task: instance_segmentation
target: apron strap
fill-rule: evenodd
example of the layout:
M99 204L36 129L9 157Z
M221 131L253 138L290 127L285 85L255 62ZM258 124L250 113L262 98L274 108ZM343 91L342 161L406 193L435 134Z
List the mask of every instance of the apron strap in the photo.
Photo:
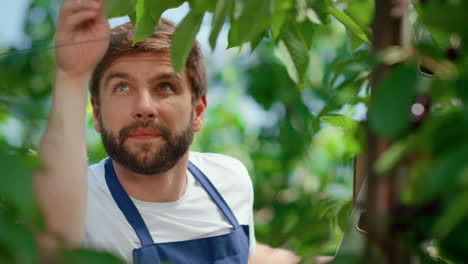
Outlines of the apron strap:
M142 245L143 246L154 244L154 242L148 229L144 221L136 207L120 183L116 176L112 161L109 157L105 163L105 176L106 182L113 197L115 201L129 223L133 228L139 238Z
M239 224L236 218L231 209L223 198L205 174L197 167L193 163L189 161L188 166L189 171L190 171L204 188L230 223L234 228L238 228Z
M135 205L126 192L120 183L115 173L112 161L109 157L105 162L105 179L112 196L123 214L136 233L143 247L144 246L154 244L152 237L141 215ZM230 208L223 198L211 182L201 170L196 167L193 163L189 161L188 166L189 170L207 192L226 218L234 228L238 228L239 224L235 216Z

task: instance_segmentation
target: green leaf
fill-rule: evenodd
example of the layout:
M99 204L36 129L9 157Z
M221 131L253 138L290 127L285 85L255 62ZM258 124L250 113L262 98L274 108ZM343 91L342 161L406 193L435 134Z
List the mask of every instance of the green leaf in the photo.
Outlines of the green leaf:
M183 4L186 1L182 0L157 0L159 1L153 0L147 0L147 2L145 2L145 4L149 10L150 13L153 20L158 22L161 17L162 13L167 10L172 8L176 8Z
M138 0L135 7L136 15L136 27L134 43L144 40L152 35L157 29L162 13L168 9L175 8L181 5L185 1L181 0L157 0L159 1L151 0Z
M277 45L275 49L275 54L283 63L286 67L289 76L294 83L298 84L299 82L299 74L291 55L288 49L283 40L280 40Z
M378 173L381 174L393 168L404 156L412 145L412 141L410 140L405 140L393 144L387 151L383 153L377 161L374 166L374 170Z
M93 250L83 249L78 249L70 251L62 251L61 256L64 261L60 263L77 264L123 264L124 262L116 257L109 253L103 252L98 252Z
M321 22L319 15L315 12L316 11L312 9L308 9L306 13L306 15L309 21L315 24L322 24L322 20Z
M468 92L466 88L468 87L468 79L466 75L463 76L463 77L458 80L457 80L456 84L457 84L456 90L459 97L462 101L463 103L463 107L464 119L465 123L468 123Z
M50 5L50 0L35 0L34 3L39 6L46 8L48 8Z
M342 232L347 232L348 229L350 225L349 226L350 219L352 212L353 208L353 204L352 201L347 201L349 202L344 203L339 210L337 215L337 219L338 225Z
M9 107L9 111L11 114L23 119L44 120L48 119L47 118L47 114L46 110L41 107L41 102L38 102L33 100L29 98L22 98L21 100L17 100L11 101L11 103Z
M244 10L247 0L236 0L238 1L233 1L235 2L233 18L236 19L236 20L240 18Z
M428 1L428 3L423 4L416 4L416 9L420 18L425 26L427 26L429 30L436 29L446 33L452 33L467 34L466 29L465 23L468 16L468 11L462 3L466 1L455 1L448 3L436 1Z
M268 37L265 31L265 34L261 35L254 39L250 41L250 49L252 53L256 48L262 41L264 38Z
M219 3L217 5L218 0L190 0L187 2L189 2L191 10L195 10L198 12L213 12L216 10L215 9Z
M302 23L296 23L290 26L295 30L295 31L297 35L303 42L305 46L308 50L310 50L312 46L315 33L315 28L316 30L317 25L313 23L308 20L307 20Z
M297 22L301 23L307 19L307 13L308 9L306 0L296 0L296 16L295 14L296 20Z
M349 40L350 45L350 49L352 53L353 52L361 46L364 42L361 38L357 37L356 35L352 33L347 29L346 28L346 32Z
M128 15L132 24L136 25L136 12L134 11Z
M362 40L368 43L369 43L369 41L365 33L356 22L355 22L345 13L336 8L332 7L330 9L330 14L332 15L346 27L351 33L355 35Z
M293 9L294 7L294 2L291 0L274 0L273 3L273 14L271 22L271 28L273 40L275 40L276 41L280 34L284 23L286 22L287 14L288 16L288 11Z
M426 201L434 198L444 192L450 191L453 186L459 179L461 174L468 164L468 144L462 144L441 155L434 163L433 168L427 176L421 193L422 195L422 200Z
M328 113L327 115L323 116L320 117L320 121L326 124L339 129L346 131L353 131L359 126L360 122L356 120L346 116L339 114Z
M354 22L356 22L363 31L367 32L373 18L375 5L374 1L370 0L353 0L346 8L344 11Z
M32 191L32 185L31 176L32 170L39 167L40 163L36 156L30 155L24 150L18 150L4 144L0 144L0 166L2 169L2 183L0 186L0 197L7 200L14 208L20 212L22 216L29 220L39 224L40 222L38 209L36 205L35 198Z
M273 40L276 41L280 35L284 22L285 24L286 19L286 15L285 13L281 13L279 14L274 14L273 18L272 16L271 28Z
M449 33L438 30L437 29L427 28L428 29L430 33L432 38L437 45L441 48L445 49L450 46L450 35Z
M468 219L464 219L459 225L454 228L452 232L443 239L439 240L437 244L437 248L440 255L445 261L441 262L443 264L464 264L468 258L468 253L466 250L465 242L468 235L467 228L468 223ZM426 264L425 262L421 264Z
M271 0L256 0L254 1L246 1L242 13L238 19L231 17L230 23L231 27L228 34L228 48L239 46L257 37L262 34L270 27L271 21Z
M219 33L221 30L229 13L233 12L234 5L234 1L232 0L219 0L216 6L216 8L213 16L211 28L211 32L209 38L209 42L212 50L216 49L215 48Z
M308 42L304 38L300 30L293 23L289 23L284 29L280 37L280 40L275 51L277 55L283 62L286 66L289 75L292 80L301 87L305 82L309 61L309 57L308 53L309 49L307 46Z
M387 137L392 138L396 137L408 128L410 119L410 107L416 94L416 86L418 78L418 74L414 65L412 64L408 65L402 65L395 69L386 79L382 80L380 84L376 88L370 104L368 116L370 127L376 132Z
M365 99L358 96L362 86L366 78L360 76L356 74L356 75L350 77L342 82L339 86L335 88L335 91L326 102L326 105L322 109L319 114L320 117L332 111L337 110L344 106L346 104L355 104Z
M468 214L468 193L462 193L459 195L449 203L448 208L445 209L441 217L437 219L436 223L434 225L433 231L438 239L446 236L449 232L463 220L465 219Z
M135 35L134 40L134 44L144 40L151 36L154 32L157 24L150 14L150 10L148 6L152 0L138 0L135 6L136 22Z
M330 14L329 10L332 6L332 4L330 0L307 0L307 6L315 11L315 12L311 13L306 11L306 15L312 20L310 21L315 23L316 19L310 16L314 16L317 15L321 22L325 24L329 24L331 22L330 18Z
M32 230L22 223L19 222L17 218L10 211L2 212L0 214L0 246L1 252L0 259L0 263L13 263L30 264L39 263L39 252Z
M174 69L177 72L181 71L184 67L186 61L195 41L196 36L200 28L204 15L204 13L195 12L192 10L182 21L178 26L173 36L172 43L171 56Z
M137 0L113 0L109 1L104 1L105 7L104 5L106 17L110 18L123 16L131 14L134 11Z

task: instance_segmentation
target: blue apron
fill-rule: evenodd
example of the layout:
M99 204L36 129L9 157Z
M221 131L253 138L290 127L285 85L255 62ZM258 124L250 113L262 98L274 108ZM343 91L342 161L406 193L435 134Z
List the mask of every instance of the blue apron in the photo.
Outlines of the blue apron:
M205 175L193 163L189 162L188 167L189 170L207 192L229 222L234 228L233 232L226 234L217 236L177 242L158 243L154 243L150 233L142 217L131 199L121 185L115 173L112 161L109 157L105 164L105 176L106 182L113 197L118 206L136 233L141 243L142 247L133 250L133 262L136 264L165 264L163 263L182 264L190 263L197 264L211 263L218 264L247 264L249 251L249 230L248 226L239 224L232 211L214 186Z

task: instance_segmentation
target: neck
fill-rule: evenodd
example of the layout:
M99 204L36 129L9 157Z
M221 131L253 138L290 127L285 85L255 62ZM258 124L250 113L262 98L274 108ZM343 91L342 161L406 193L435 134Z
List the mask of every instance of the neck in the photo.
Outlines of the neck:
M116 175L121 184L130 197L147 202L157 202L161 203L166 202L172 202L176 201L182 197L186 190L187 184L187 180L188 152L177 163L174 167L163 173L151 175L145 175L133 172L127 169L115 161L113 163Z

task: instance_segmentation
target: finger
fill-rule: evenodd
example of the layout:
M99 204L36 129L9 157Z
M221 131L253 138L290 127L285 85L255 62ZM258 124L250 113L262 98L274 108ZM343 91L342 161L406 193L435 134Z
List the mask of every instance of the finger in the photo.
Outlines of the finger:
M316 264L327 264L334 260L334 257L326 256L319 256L314 259L314 260Z
M289 263L294 264L299 264L302 259L301 257L293 253L289 254L288 254L287 258L284 258L289 260L288 264Z
M103 2L103 0L94 0L98 2L99 2L100 5L98 9L97 8L98 15L100 20L105 20L107 23L106 13L105 15L105 10Z
M86 10L71 15L67 18L66 23L68 27L72 27L74 28L80 26L89 21L97 18L97 11L93 10Z
M280 263L297 264L301 261L301 257L300 257L293 252L292 251L280 248L275 248L273 253L271 254L274 254L276 261L277 259L279 264Z
M102 5L102 1L88 0L69 0L63 4L61 12L62 15L68 15L79 12L85 10L96 10L100 9Z

